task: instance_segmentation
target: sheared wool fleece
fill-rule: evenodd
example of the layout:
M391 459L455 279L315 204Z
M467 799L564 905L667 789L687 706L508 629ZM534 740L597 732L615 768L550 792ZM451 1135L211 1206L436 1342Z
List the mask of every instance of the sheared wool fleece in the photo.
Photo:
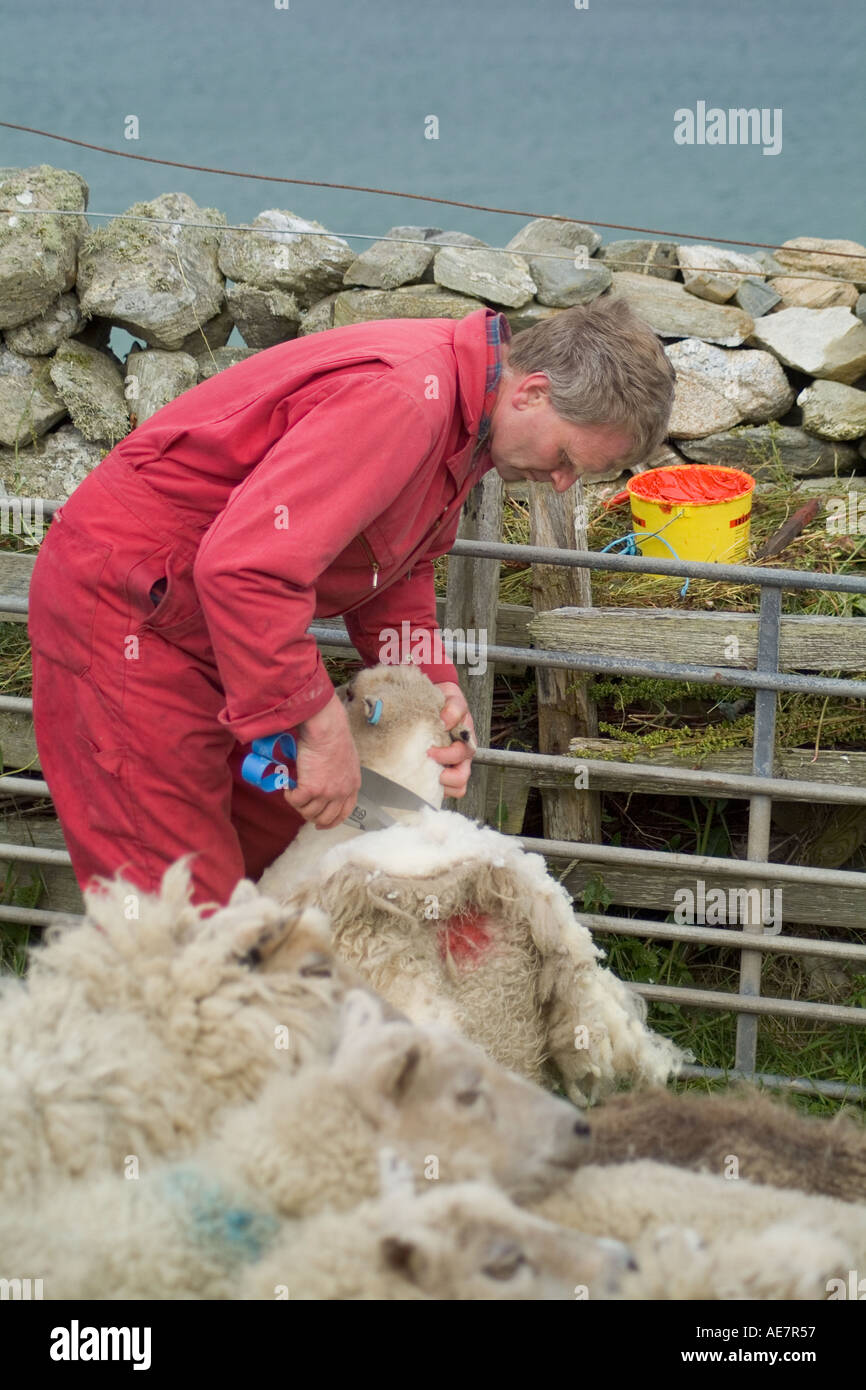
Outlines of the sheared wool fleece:
M639 1262L643 1243L670 1227L688 1228L711 1253L707 1270L695 1274L696 1287L705 1287L708 1278L737 1282L737 1250L749 1262L745 1288L751 1279L764 1290L760 1294L742 1293L737 1297L793 1298L826 1296L825 1285L830 1278L847 1278L848 1270L866 1268L866 1206L735 1179L688 1171L669 1165L644 1160L607 1166L592 1164L578 1170L562 1187L531 1207L538 1215L587 1234L612 1237L631 1245ZM798 1250L794 1263L776 1263L775 1249ZM735 1243L747 1237L755 1242L753 1253ZM760 1254L766 1240L766 1263Z
M541 855L525 853L514 840L452 812L425 810L384 831L366 833L333 848L319 859L308 881L289 896L297 907L322 907L330 916L336 950L386 998L415 1021L435 1020L457 1028L505 1066L537 1081L561 1080L569 1097L581 1106L606 1094L620 1084L661 1084L681 1065L685 1055L646 1026L644 1001L598 963L604 955L573 913L567 892L549 875ZM269 893L281 897L272 869L267 879Z
M28 1190L48 1178L96 1171L122 1173L126 1155L179 1155L200 1142L223 1106L256 1096L270 1074L295 1071L306 1059L327 1055L335 1042L340 1000L359 981L352 971L332 955L327 919L318 911L299 913L260 896L249 881L239 884L228 905L207 919L190 902L190 875L184 860L167 870L159 896L145 895L120 879L86 896L87 915L83 923L49 931L46 944L33 951L28 978L0 985L0 1191L7 1195Z
M804 1115L788 1103L773 1099L755 1088L744 1086L705 1095L657 1090L613 1096L592 1112L592 1135L585 1149L586 1163L607 1164L646 1158L724 1176L736 1157L739 1177L755 1182L829 1196L851 1202L866 1202L866 1126L842 1112L831 1118Z

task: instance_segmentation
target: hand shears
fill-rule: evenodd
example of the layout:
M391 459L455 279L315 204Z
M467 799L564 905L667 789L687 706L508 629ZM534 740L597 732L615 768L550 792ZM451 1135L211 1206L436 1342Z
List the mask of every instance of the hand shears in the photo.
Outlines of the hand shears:
M362 830L377 830L387 828L395 824L394 819L382 807L386 805L395 809L415 810L431 806L428 802L407 788L366 767L361 767L362 783L355 808L345 820ZM267 792L297 787L297 779L290 774L288 763L296 761L297 745L292 733L286 731L280 734L252 740L251 751L244 759L241 769L243 779Z

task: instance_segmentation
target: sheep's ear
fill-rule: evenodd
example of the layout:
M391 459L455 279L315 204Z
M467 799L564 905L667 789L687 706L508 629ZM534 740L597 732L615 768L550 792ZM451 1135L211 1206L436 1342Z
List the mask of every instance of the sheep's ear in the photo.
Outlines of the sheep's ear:
M361 989L353 989L347 992L342 1002L340 1013L340 1039L335 1055L335 1062L352 1057L357 1053L358 1045L371 1035L384 1021L382 1006L376 995Z
M418 1246L407 1238L388 1235L382 1238L380 1248L385 1268L413 1283L417 1283L417 1268L420 1252Z
M270 912L264 910L248 924L242 922L235 935L235 956L245 965L256 967L269 960L298 933L309 937L311 951L317 947L329 951L331 947L330 926L329 918L321 910L310 907L298 911L297 906ZM270 900L259 898L265 909L274 907Z
M422 1050L418 1041L392 1035L387 1039L378 1056L373 1059L367 1074L378 1094L397 1104L403 1100L411 1088L422 1057Z
M470 728L465 724L461 722L448 731L450 738L452 742L460 742L471 748L473 751L477 751L478 745L474 734Z
M232 893L228 903L229 906L239 906L253 901L260 896L257 888L251 879L242 878L237 883Z
M382 715L383 705L381 698L372 701L369 697L364 697L363 703L366 723L375 725L379 724Z

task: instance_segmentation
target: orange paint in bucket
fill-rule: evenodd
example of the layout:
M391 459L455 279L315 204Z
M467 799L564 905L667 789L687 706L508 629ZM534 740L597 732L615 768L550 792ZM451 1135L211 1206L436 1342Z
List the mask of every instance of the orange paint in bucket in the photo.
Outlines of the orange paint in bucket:
M680 465L651 470L631 477L624 491L610 500L608 506L629 498L637 548L643 556L670 558L671 552L662 542L661 536L680 559L715 562L736 563L746 555L749 539L752 495L756 479L739 469L706 465Z

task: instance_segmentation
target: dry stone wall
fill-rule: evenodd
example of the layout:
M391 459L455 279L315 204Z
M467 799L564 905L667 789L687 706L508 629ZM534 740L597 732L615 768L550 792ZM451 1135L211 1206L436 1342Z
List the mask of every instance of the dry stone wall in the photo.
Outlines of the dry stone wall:
M8 493L64 499L115 443L169 401L241 359L293 338L348 324L387 317L462 317L484 304L505 311L515 333L604 293L624 297L661 337L678 376L668 442L639 467L675 461L738 464L761 476L771 452L797 477L866 474L866 248L853 242L797 236L776 252L745 255L716 247L644 240L603 241L594 228L549 218L532 220L500 250L464 233L436 227L396 226L360 254L320 224L279 208L263 210L242 230L229 229L219 210L200 207L185 193L168 193L130 208L127 215L95 229L87 224L87 183L75 172L45 166L0 170L0 484ZM138 341L122 361L109 346L112 327L123 328ZM227 346L235 328L245 346Z

